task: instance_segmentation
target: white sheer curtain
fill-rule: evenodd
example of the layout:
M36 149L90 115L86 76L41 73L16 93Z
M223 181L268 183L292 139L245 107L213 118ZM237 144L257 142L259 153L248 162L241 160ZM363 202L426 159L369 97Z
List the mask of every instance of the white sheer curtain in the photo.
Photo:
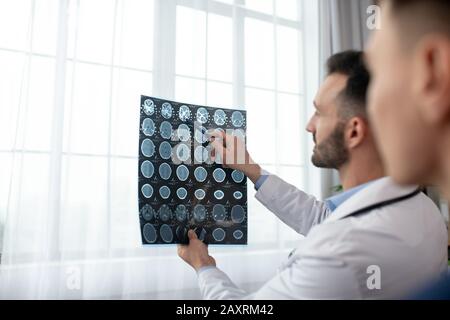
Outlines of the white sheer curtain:
M368 17L367 8L373 4L373 0L319 0L320 55L320 78L323 79L326 75L326 69L325 62L330 55L346 50L363 50L365 43L369 37L370 31L367 27L366 21ZM339 178L336 170L323 169L321 172L321 192L324 197L330 197L334 192L334 187L340 184Z
M2 256L0 274L0 298L78 299L83 298L188 298L199 298L195 273L177 257L175 246L155 246L143 248L140 242L137 200L137 161L140 94L154 95L193 103L247 108L249 147L256 159L267 169L299 187L320 195L320 182L309 163L310 139L303 130L318 81L318 58L317 3L297 0L152 0L0 0L0 240ZM253 185L249 184L249 245L238 247L210 247L219 265L239 284L253 289L274 274L280 261L299 238L254 199ZM259 138L261 134L269 137L265 143Z

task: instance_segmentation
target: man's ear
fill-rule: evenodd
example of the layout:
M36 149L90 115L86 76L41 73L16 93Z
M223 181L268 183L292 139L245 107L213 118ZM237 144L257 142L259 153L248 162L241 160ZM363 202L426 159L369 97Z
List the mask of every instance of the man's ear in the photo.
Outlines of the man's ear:
M447 36L439 34L434 34L425 37L418 43L414 52L413 61L413 70L412 74L413 80L413 85L412 89L415 103L418 107L423 119L433 125L444 123L450 121L450 40Z
M347 122L345 133L346 143L348 148L351 149L355 148L362 144L367 135L368 125L366 121L362 117L357 116L350 118Z

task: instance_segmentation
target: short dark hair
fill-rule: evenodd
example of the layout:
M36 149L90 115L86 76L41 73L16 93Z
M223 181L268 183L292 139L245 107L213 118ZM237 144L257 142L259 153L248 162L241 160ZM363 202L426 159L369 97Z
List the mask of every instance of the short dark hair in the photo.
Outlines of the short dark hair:
M358 116L367 117L366 106L366 97L370 79L370 75L365 65L363 51L348 50L333 55L329 57L326 64L328 76L329 75L337 73L348 76L347 82L339 97L341 101L339 102L340 109L339 115L344 118L348 118L354 116Z
M390 4L391 11L396 21L400 21L400 23L404 25L405 33L411 34L411 28L417 29L418 34L422 34L430 32L442 32L450 36L450 0L377 0L376 3L379 4L385 2ZM410 19L400 19L403 17L407 17ZM410 20L406 22L402 20Z

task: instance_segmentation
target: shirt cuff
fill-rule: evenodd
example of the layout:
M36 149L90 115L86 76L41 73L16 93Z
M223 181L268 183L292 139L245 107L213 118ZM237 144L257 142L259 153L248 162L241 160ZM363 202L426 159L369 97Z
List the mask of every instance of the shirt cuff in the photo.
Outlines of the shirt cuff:
M268 175L266 174L264 174L260 176L257 180L254 185L255 189L255 190L259 190L260 186L261 187L268 177Z
M204 266L200 268L197 270L197 274L198 276L203 272L209 269L217 268L215 267L217 266L210 265L208 266Z

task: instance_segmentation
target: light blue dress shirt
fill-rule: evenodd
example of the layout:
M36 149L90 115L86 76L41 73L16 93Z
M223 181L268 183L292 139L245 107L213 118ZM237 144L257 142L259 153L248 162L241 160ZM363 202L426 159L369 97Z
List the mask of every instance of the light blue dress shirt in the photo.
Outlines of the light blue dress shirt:
M268 177L268 175L261 175L257 180L254 185L255 189L258 190L266 180Z
M368 185L372 183L372 181L368 182L360 185L347 190L328 198L324 201L331 212L338 208L341 204L354 195L354 194L368 186Z

